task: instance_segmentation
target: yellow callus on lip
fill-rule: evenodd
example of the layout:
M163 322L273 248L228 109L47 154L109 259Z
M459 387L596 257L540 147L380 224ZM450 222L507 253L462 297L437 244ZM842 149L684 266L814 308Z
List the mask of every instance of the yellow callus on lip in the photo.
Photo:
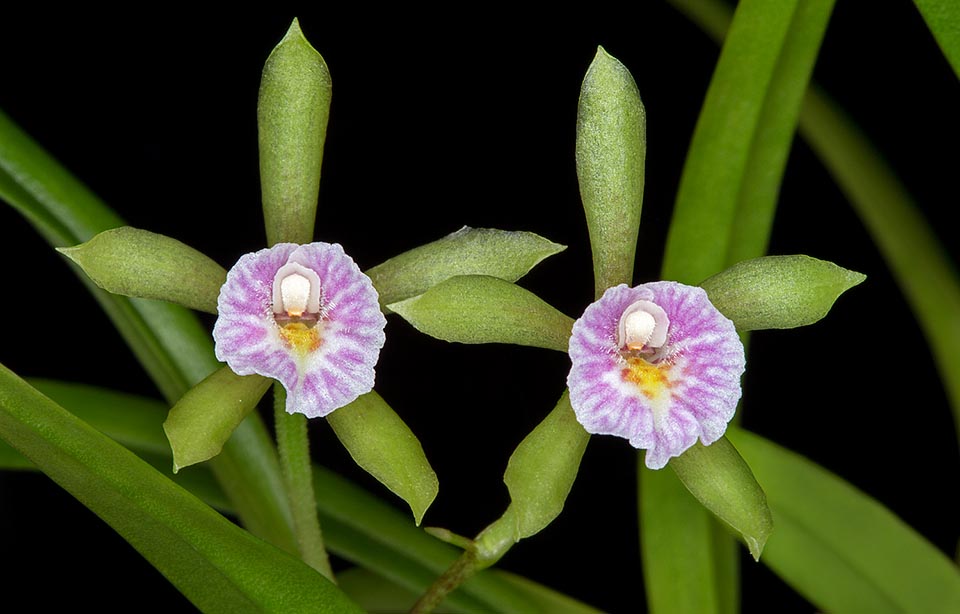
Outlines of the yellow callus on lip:
M309 327L305 324L301 322L294 322L280 327L280 334L286 344L301 355L309 353L319 348L322 342L319 325Z
M669 390L673 385L669 379L670 364L653 364L640 357L630 357L626 359L627 365L621 372L623 380L636 384L642 393L651 400L659 400L664 394L669 394Z

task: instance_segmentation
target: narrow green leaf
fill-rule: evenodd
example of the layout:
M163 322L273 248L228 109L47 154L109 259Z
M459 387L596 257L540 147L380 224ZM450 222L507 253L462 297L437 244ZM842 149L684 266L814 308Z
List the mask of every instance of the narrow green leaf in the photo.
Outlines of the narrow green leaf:
M762 257L740 262L700 283L716 308L733 321L738 331L792 328L811 324L823 318L841 294L865 280L865 275L842 268L832 263L802 255Z
M594 264L595 296L599 297L607 288L623 283L631 284L643 196L646 147L646 115L634 79L626 67L600 47L585 76L581 89L578 110L576 148L577 174L589 231Z
M534 233L465 227L438 240L402 253L366 271L378 291L381 307L419 295L448 278L459 275L486 275L512 282L517 281L543 260L564 250L566 246L556 244Z
M960 79L960 6L953 0L913 0L945 56L956 74Z
M758 436L737 428L730 428L728 435L750 464L767 494L777 528L771 537L763 561L821 609L833 612L854 611L944 614L960 611L960 570L948 558L882 505L817 465Z
M56 403L126 447L135 448L138 452L170 456L169 444L163 435L162 423L168 407L161 401L93 386L39 378L29 378L28 383Z
M127 296L167 301L210 313L217 313L217 300L220 289L226 278L226 272L221 266L198 251L170 237L130 227L122 227L102 232L86 242L71 248L57 249L76 264L100 287L112 293Z
M647 596L648 611L652 614L725 614L719 583L723 572L717 567L714 549L713 518L690 493L673 472L647 469L641 460L638 464L640 524L644 583Z
M365 566L412 591L422 592L458 555L458 551L412 526L406 516L388 504L327 469L314 464L314 490L317 494L318 509L325 531L325 537L331 550L346 559ZM170 467L170 449L163 445L165 457L151 453L164 438L160 426L167 413L165 404L80 384L43 382L47 389L55 392L71 412L104 433L112 433L156 467ZM531 602L547 598L568 603L567 608L550 612L595 612L586 606L539 585L532 584L532 588L515 587L518 583L498 572L480 572L459 591L448 597L446 604L477 612L501 611L510 613L529 610ZM208 470L209 463L178 474L174 478L204 500L228 513L233 511ZM0 440L0 469L37 469L32 463ZM129 397L135 401L130 406L146 415L145 423L156 424L154 435L145 435L140 426L117 416L128 413L123 405L111 405ZM110 406L110 412L97 405Z
M797 125L800 109L827 26L836 0L801 0L798 4L765 98L742 178L724 266L766 255L783 177Z
M111 211L84 185L63 169L4 113L0 110L0 197L24 215L53 246L62 246L79 243L104 230L123 225L123 221Z
M123 221L0 111L0 196L21 213L53 247L59 247L81 243L108 229L124 225ZM209 333L189 310L172 304L117 296L96 288L77 266L75 271L110 318L138 360L170 403L218 367ZM239 518L251 532L286 549L294 549L289 510L286 506L276 453L261 421L252 415L239 426L212 465L218 480L236 507Z
M389 305L390 309L399 314L419 331L444 341L466 343L508 343L566 351L573 320L523 288L498 278L480 275L453 277L433 287L422 295Z
M269 55L263 70L258 103L258 118L261 184L264 216L268 245L286 242L305 244L312 241L315 221L323 150L330 107L332 83L328 69L323 59L304 37L298 22L295 18L286 35Z
M503 478L510 492L513 515L516 521L515 541L534 535L547 526L561 513L566 499L576 478L582 456L590 437L577 420L569 401L569 395L566 391L556 406L545 419L526 436L511 456Z
M698 501L742 536L755 560L759 560L761 553L773 527L772 519L765 495L747 464L729 441L724 437L707 447L699 443L672 460L669 464L688 490Z
M439 486L436 474L430 465L417 438L397 414L374 390L328 415L327 420L341 442L358 465L372 475L391 491L408 503L417 525L437 495Z
M239 376L228 367L224 366L185 393L171 409L163 427L173 452L174 472L191 465L217 456L236 428L257 405L270 386L271 380L258 375Z
M663 277L685 283L698 283L723 268L730 248L737 205L752 144L757 133L764 105L793 22L798 0L786 0L775 3L758 0L745 0L739 4L710 85L695 131L682 176L664 256ZM810 51L815 58L817 46Z
M821 90L813 89L807 99L801 117L801 131L848 198L871 235L918 320L933 354L954 415L954 423L960 438L960 282L947 251L920 212L918 207L897 177L864 136L835 104Z
M773 3L746 0L740 3L704 104L684 170L664 258L663 277L695 284L740 258L763 255L768 241L776 200L801 101L834 0L808 0ZM735 613L738 592L725 586L737 580L736 561L729 544L702 510L697 513L688 499L662 503L666 507L678 506L688 513L673 515L648 511L642 512L643 543L653 536L684 531L684 522L700 527L708 525L686 564L681 557L664 565L676 574L688 573L686 580L658 573L659 586L650 591L661 596L656 612L670 612L671 597L683 600L689 597L670 594L680 581L693 589L703 580L703 597L717 612ZM695 0L673 0L683 7L715 25L723 20L723 9ZM644 484L648 476L641 467L641 489L650 496ZM679 497L679 489L671 488L664 494ZM676 557L686 556L682 550L671 550Z
M256 612L281 609L338 613L361 611L340 590L294 558L252 536L220 515L126 450L48 399L0 365L0 436L31 460L50 477L113 527L201 610L213 612Z

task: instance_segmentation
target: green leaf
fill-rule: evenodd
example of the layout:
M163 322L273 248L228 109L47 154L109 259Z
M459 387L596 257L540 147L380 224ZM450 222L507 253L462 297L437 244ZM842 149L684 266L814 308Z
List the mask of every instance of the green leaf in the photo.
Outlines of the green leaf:
M437 477L425 456L420 442L398 415L374 390L328 415L327 420L341 442L358 465L372 475L391 491L408 503L417 525L437 495L439 485Z
M381 307L419 295L448 278L459 275L486 275L512 282L517 281L543 260L564 250L566 246L556 244L534 233L465 227L438 240L402 253L366 271L378 291Z
M742 257L761 255L766 247L784 166L790 147L797 113L834 0L810 0L775 3L747 0L739 3L732 28L710 85L684 169L664 257L663 278L696 283ZM704 527L688 561L682 560L682 550L665 550L677 557L656 570L658 586L650 588L652 612L671 612L674 596L682 602L690 596L672 593L678 584L695 591L702 585L702 597L715 612L736 612L736 584L736 559L730 556L730 546L701 508L698 512L689 498L681 498L676 479L660 478L672 487L661 493L677 500L661 502L664 507L683 509L683 514L658 513L653 502L641 513L642 543L686 530L686 526ZM722 24L724 8L694 0L673 0L712 25ZM651 497L645 473L641 467L643 497Z
M514 542L533 535L547 526L561 513L566 499L576 478L582 456L590 437L577 420L569 401L569 395L566 391L557 405L544 420L527 435L511 456L503 478L510 493L515 529Z
M312 241L316 214L322 157L330 106L332 84L328 69L323 59L304 37L298 22L295 18L286 35L270 54L263 69L257 110L258 116L261 185L264 216L268 245L285 242L305 244Z
M480 275L453 277L433 287L422 295L389 305L390 309L399 314L419 331L444 341L466 343L508 343L566 351L573 320L523 288L498 278Z
M721 270L726 262L733 236L738 200L744 181L752 144L757 135L761 119L770 117L763 114L764 104L771 90L781 54L788 41L795 18L798 0L790 0L774 3L757 0L746 0L739 4L710 85L695 131L682 176L664 256L663 278L694 284ZM818 45L805 51L816 57ZM790 147L787 140L781 147Z
M738 331L793 328L817 322L825 316L839 296L865 279L865 275L842 268L832 263L802 255L762 257L740 262L700 283L715 307L733 321Z
M747 464L729 441L724 437L707 446L698 443L668 463L687 489L699 502L741 535L755 560L759 560L765 544L773 528L773 523L765 495Z
M27 218L53 247L78 244L105 230L124 225L123 221L33 141L4 114L0 112L0 196ZM189 310L172 304L117 296L99 289L75 266L75 271L107 314L135 355L166 398L171 403L218 367L209 333ZM241 521L251 532L287 549L294 549L290 513L287 507L275 451L262 423L257 416L251 416L238 427L220 455L211 463L217 478L235 505Z
M379 576L374 573L360 567L356 567L337 574L338 586L368 613L392 613L408 611L420 596L415 592L404 588ZM433 610L434 614L481 614L485 611L459 607L451 607L449 603L445 603Z
M129 227L122 227L102 232L86 242L71 248L57 249L76 264L100 287L112 293L127 296L167 301L210 313L217 313L217 300L220 289L226 278L226 272L221 266L198 251L174 239L147 231Z
M817 465L762 438L741 429L731 428L727 434L750 464L767 494L776 525L764 555L764 562L819 608L831 612L858 611L877 613L891 612L925 614L960 612L960 570L944 555L882 505Z
M914 0L914 2L956 75L960 78L960 6L954 0Z
M725 570L716 564L714 548L714 519L684 486L674 472L647 469L641 459L638 463L640 526L644 584L647 597L648 611L654 614L726 614L720 583Z
M882 159L864 136L835 104L821 91L814 89L808 97L801 116L801 131L848 198L871 235L918 320L933 354L954 415L954 423L960 438L960 282L947 251L920 212L919 208L891 168Z
M458 551L412 526L406 516L388 504L327 469L313 465L314 489L318 496L318 509L324 528L325 537L331 550L347 560L363 565L409 590L422 592L458 555ZM149 460L154 466L169 467L171 450L165 444L161 446L166 456L154 456L150 453L165 441L160 426L166 415L166 406L162 403L79 384L41 381L44 388L54 393L70 411L102 432L109 433L130 444L131 449ZM446 604L474 612L499 611L503 612L530 611L533 603L547 599L567 602L567 608L550 612L595 612L590 608L532 582L529 587L498 572L481 572L461 589L447 598ZM209 463L178 474L174 478L204 500L219 507L226 513L233 511L208 470ZM0 469L36 469L32 463L0 440ZM128 398L133 399L132 407L145 415L144 422L156 425L151 435L124 417L131 412L115 410L126 406L111 404Z
M584 78L578 106L576 153L578 179L589 231L594 263L595 296L599 297L607 288L623 283L631 284L643 196L646 147L646 117L636 84L626 67L600 47Z
M217 456L236 428L257 405L270 386L271 380L258 375L239 376L225 365L185 393L170 410L169 415L163 426L173 452L173 472Z
M293 609L335 613L360 611L341 591L292 557L252 536L220 515L126 450L39 393L4 367L0 366L0 435L111 526L127 540L201 610L212 612L258 612L266 610Z

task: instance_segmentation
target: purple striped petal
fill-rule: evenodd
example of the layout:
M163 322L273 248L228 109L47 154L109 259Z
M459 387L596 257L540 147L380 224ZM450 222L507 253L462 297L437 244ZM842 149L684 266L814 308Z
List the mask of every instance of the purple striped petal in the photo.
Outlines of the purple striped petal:
M569 349L572 366L567 382L572 406L581 424L590 433L616 435L628 439L635 448L647 450L644 463L651 469L658 469L700 440L707 446L722 436L741 396L740 379L745 367L744 350L733 324L712 305L703 289L674 282L663 281L644 284L632 288L622 285L608 289L574 324ZM661 308L668 318L666 342L659 346L632 350L625 347L622 316L636 310L637 301L649 301Z
M371 282L339 245L318 242L305 245L284 243L243 256L229 272L218 299L218 317L213 331L216 357L240 375L258 374L279 380L287 391L286 409L288 413L301 413L309 417L322 417L373 389L376 363L385 340L384 329L386 321L379 308L377 293ZM284 311L284 306L274 304L275 296L280 300L297 300L296 296L284 299L276 276L300 275L302 284L314 284L312 274L302 270L301 266L316 274L319 281L319 309L315 312Z

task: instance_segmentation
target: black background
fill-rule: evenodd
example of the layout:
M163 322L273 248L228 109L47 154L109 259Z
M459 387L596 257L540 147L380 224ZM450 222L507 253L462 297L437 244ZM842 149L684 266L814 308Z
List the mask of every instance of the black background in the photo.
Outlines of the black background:
M340 243L365 268L465 225L533 231L570 248L540 265L520 283L569 315L578 315L592 298L590 257L572 157L579 85L599 43L629 67L637 82L648 113L647 181L635 281L655 280L684 156L719 50L686 19L660 2L639 2L628 16L605 7L582 13L364 11L351 14L319 9L202 15L194 13L47 14L5 18L0 24L0 107L133 225L176 237L229 267L240 255L265 245L260 212L255 107L262 63L295 14L333 73L334 95L323 169L316 239ZM786 173L770 252L810 254L868 274L868 281L841 298L827 319L807 329L754 334L745 380L744 425L811 458L876 497L948 554L956 547L959 504L941 494L956 492L958 452L948 405L920 331L863 226L804 143L796 142ZM441 493L424 522L472 536L500 514L508 501L500 477L511 450L558 400L568 366L567 356L534 348L445 345L390 317L376 387L418 435L440 479ZM840 0L814 76L853 114L901 176L957 262L951 213L956 203L959 84L909 1L863 3ZM41 475L0 473L0 559L5 599L26 599L36 609L68 603L115 611L128 609L127 587L153 605L189 609L189 604L110 528ZM157 391L57 254L12 209L1 207L4 330L0 361L21 374L65 378L156 396ZM614 613L643 609L635 513L635 452L621 439L598 437L592 439L565 511L551 527L516 547L501 564ZM746 611L810 611L810 607L769 571L745 560L743 597ZM401 503L355 468L324 423L312 426L315 456L402 507Z

